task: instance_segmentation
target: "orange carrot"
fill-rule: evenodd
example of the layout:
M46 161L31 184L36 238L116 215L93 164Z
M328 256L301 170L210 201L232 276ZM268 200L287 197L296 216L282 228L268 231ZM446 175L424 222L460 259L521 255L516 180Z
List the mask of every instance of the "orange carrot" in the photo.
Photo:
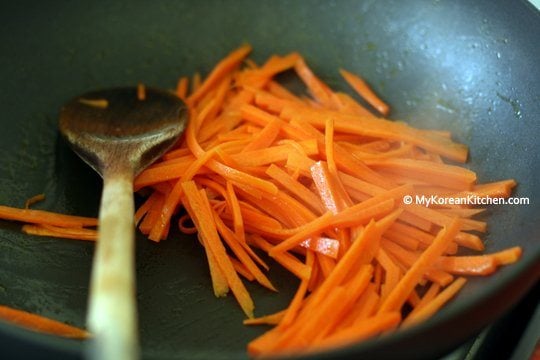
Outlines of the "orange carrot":
M176 94L180 99L185 100L187 96L189 84L189 78L184 76L178 79L176 90Z
M76 339L85 339L91 336L86 330L65 324L61 322L54 320L35 314L5 306L0 305L0 319L7 321L25 328L47 334Z
M360 76L341 70L344 79L377 114L371 112L348 94L337 92L310 68L300 54L273 55L259 65L247 57L252 47L244 45L225 56L201 82L201 74L179 78L175 91L186 102L190 119L183 138L167 153L136 177L133 187L145 198L135 213L135 221L140 231L154 241L165 239L176 225L182 233L196 235L205 252L214 294L220 298L231 291L248 319L254 317L254 303L243 281L254 281L271 291L278 291L266 271L271 269L262 256L267 255L300 280L289 306L277 313L246 320L246 324L270 324L276 327L248 343L249 355L266 357L347 345L418 322L434 314L464 286L465 280L454 276L489 275L501 266L515 263L523 251L517 247L486 254L480 233L487 231L487 221L475 217L486 209L462 204L406 204L407 197L465 198L469 196L509 197L517 182L511 179L477 185L476 172L457 164L467 161L468 147L453 141L450 131L435 129L417 129L401 121L386 119L390 108L369 87ZM92 240L97 236L97 219L64 215L43 211L0 206L0 219L23 222L23 232L41 235ZM295 94L278 82L278 75L288 70L305 84L306 93ZM80 99L89 106L103 106L99 99ZM462 247L477 251L478 255L461 255ZM137 96L144 101L144 87L139 84Z
M251 319L247 319L243 320L243 324L246 325L277 325L281 323L283 318L285 314L285 310L283 310L273 314Z
M240 64L240 63L247 55L251 51L251 47L248 45L244 45L235 51L231 53L221 61L219 63L212 71L210 74L199 87L195 89L193 93L187 98L187 102L192 104L195 102L207 93L209 89L225 76L233 69Z
M83 104L89 106L102 109L106 109L109 105L108 100L104 99L90 99L80 98L79 97L78 102Z
M464 275L488 275L494 272L498 266L495 257L487 255L482 255L480 256L461 256L441 257L436 261L435 266L450 273Z
M295 70L298 75L306 85L311 93L317 101L326 106L332 107L331 91L325 84L321 82L319 78L313 73L302 58L299 58L295 65Z
M291 302L285 311L285 313L282 319L279 323L279 328L286 328L292 324L301 308L304 298L307 293L309 285L311 279L303 279L296 292ZM313 252L308 252L306 255L305 265L310 268L314 269L314 262L315 258ZM313 272L312 277L313 279Z
M270 281L262 272L255 263L246 252L240 244L235 235L230 229L228 229L219 217L218 214L213 211L213 217L216 224L216 228L223 238L237 257L242 265L247 269L260 284L273 291L277 291Z
M164 238L165 230L170 222L173 213L180 201L182 193L181 181L178 181L168 195L165 200L162 207L160 216L159 216L148 235L148 238L155 241L159 241Z
M340 73L343 77L355 91L371 105L380 113L384 116L387 116L389 112L389 106L380 99L367 84L364 80L357 75L351 73L343 69L340 69Z
M417 322L425 319L429 317L435 313L439 309L462 288L466 281L466 278L458 278L449 286L434 298L426 304L422 306L419 310L411 314L403 323L404 326L408 326Z
M189 205L191 218L195 221L201 236L204 240L205 244L209 249L216 261L217 265L224 275L230 288L233 292L244 312L249 318L253 317L253 310L254 306L250 296L239 278L230 261L221 242L214 222L213 221L213 216L204 196L200 194L198 189L193 181L188 181L181 184L186 201Z
M146 88L144 84L140 83L138 83L137 88L137 99L140 101L144 101L146 98Z
M366 163L373 168L380 169L384 169L397 172L404 172L409 176L438 185L460 190L466 190L472 187L476 180L476 173L461 167L424 161L407 159L374 159L372 160L366 160Z
M353 343L361 341L376 335L384 331L392 329L398 325L401 318L400 312L388 312L390 313L379 314L361 321L360 321L349 328L339 331L316 344L314 348L335 348L353 344Z
M72 228L70 227L62 227L49 225L45 224L37 225L26 224L22 226L22 231L27 234L33 235L55 237L67 239L97 241L98 234L96 230L77 227Z
M460 224L459 220L454 219L448 227L441 230L433 242L419 258L390 293L380 307L378 313L395 311L401 308L410 292L412 291L422 276L424 271L430 267L443 252L448 243L452 240L459 230Z
M254 281L255 279L254 275L244 266L244 264L233 257L229 256L229 260L230 260L236 272L247 280L250 281Z
M491 255L496 261L498 265L504 265L511 264L515 262L521 257L522 251L521 247L513 247L508 249L492 254Z
M45 224L63 227L74 227L97 226L97 219L93 218L67 215L41 210L22 209L0 205L0 219L17 221L36 224Z
M41 193L43 194L38 194L26 200L24 209L28 209L34 204L42 201L45 200L45 194Z

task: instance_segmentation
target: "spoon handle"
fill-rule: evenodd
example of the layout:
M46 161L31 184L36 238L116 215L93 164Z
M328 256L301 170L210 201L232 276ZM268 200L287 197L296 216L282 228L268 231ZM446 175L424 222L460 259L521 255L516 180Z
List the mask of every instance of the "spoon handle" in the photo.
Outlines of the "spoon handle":
M90 288L89 310L87 320L89 328L94 335L89 354L91 359L118 360L128 360L137 359L139 355L137 332L137 316L135 295L134 240L134 225L133 174L129 171L103 173L104 183L99 215L99 239L97 243L94 257Z

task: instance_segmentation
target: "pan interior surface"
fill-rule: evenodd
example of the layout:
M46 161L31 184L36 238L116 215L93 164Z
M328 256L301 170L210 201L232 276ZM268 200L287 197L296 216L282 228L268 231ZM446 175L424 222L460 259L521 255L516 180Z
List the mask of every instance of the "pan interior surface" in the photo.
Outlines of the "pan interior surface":
M251 58L260 63L273 53L301 52L311 66L332 88L348 91L337 70L342 67L362 75L393 108L391 118L405 120L417 127L451 130L457 141L470 145L470 166L483 182L514 178L519 182L515 196L529 197L530 205L490 207L488 213L489 233L484 236L488 252L519 245L524 249L523 260L487 278L471 279L459 297L435 318L415 328L349 348L313 355L320 358L378 358L397 352L404 356L432 358L446 352L508 309L538 279L540 258L539 226L540 210L540 150L536 135L540 134L540 77L537 62L540 57L540 13L524 1L375 1L264 1L186 1L145 3L123 0L111 2L2 2L0 16L4 30L0 34L0 72L2 80L0 150L0 204L22 207L27 198L44 192L47 199L36 207L71 214L97 216L101 187L99 178L72 154L57 132L58 109L65 100L91 89L142 83L172 89L178 77L199 71L205 75L222 56L246 41L255 48ZM242 326L243 315L232 296L220 300L213 297L204 251L194 237L173 233L169 239L158 244L137 236L137 280L141 338L144 358L245 359L245 344L266 329ZM18 224L0 221L0 303L23 309L84 327L93 244L23 235ZM82 346L79 342L52 338L0 324L0 342L16 353L22 350L13 344L30 344L42 352L67 357L81 357ZM257 316L283 309L293 295L298 282L273 262L270 277L280 293L271 293L255 285L247 284L255 300Z

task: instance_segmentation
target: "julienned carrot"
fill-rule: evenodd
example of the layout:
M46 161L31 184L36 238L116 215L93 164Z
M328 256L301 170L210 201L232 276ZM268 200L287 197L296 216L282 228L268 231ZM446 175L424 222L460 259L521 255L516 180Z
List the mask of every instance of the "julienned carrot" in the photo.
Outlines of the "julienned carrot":
M276 325L280 324L283 320L285 314L285 310L283 310L276 313L268 315L262 316L258 318L249 319L249 318L244 320L243 323L245 325Z
M98 234L97 230L77 227L72 228L68 227L62 227L49 225L45 224L39 225L26 224L22 226L22 231L27 234L42 236L56 237L60 238L80 240L95 241L97 240Z
M385 169L393 172L409 174L409 176L416 177L424 181L428 181L451 189L464 190L471 189L476 180L476 174L469 170L458 166L434 163L429 161L425 161L406 159L386 159L365 160L367 164L377 169Z
M515 262L521 257L522 251L521 247L513 247L508 249L500 251L496 253L491 254L491 255L496 261L498 266L499 265L506 265L511 264Z
M438 310L447 302L462 288L466 281L466 278L458 278L450 285L442 291L430 301L429 301L415 312L411 313L409 317L407 317L403 323L404 326L408 326L414 323L416 323L427 318L432 315Z
M306 122L313 126L320 129L324 128L325 122L330 115L334 120L334 128L336 132L386 139L396 141L405 141L422 148L456 161L465 162L468 154L468 150L464 145L455 143L445 137L435 134L427 134L421 131L408 126L402 123L398 123L383 119L372 117L346 114L331 110L323 109L315 109L294 104L296 105L287 105L280 113L280 117L290 121L293 117Z
M146 88L144 84L140 83L138 83L137 88L137 99L140 101L144 101L146 98Z
M391 313L378 314L374 316L358 322L354 324L350 327L337 332L322 340L317 344L313 345L315 349L328 348L333 348L343 346L351 345L386 331L394 329L399 323L401 319L401 316L399 312L389 312Z
M42 210L22 209L0 205L0 219L18 221L28 223L53 225L63 227L90 227L97 226L97 218L82 217L78 216L66 215Z
M378 312L380 313L398 311L404 304L408 295L416 286L425 272L432 266L438 257L442 255L447 245L455 236L459 230L460 224L459 219L454 219L448 227L441 230L433 242L407 272L381 305Z
M213 215L217 228L217 229L221 236L229 246L239 260L254 277L260 284L273 291L277 291L270 281L262 272L255 263L245 251L238 240L233 232L228 228L225 225L219 217L217 213L213 210Z
M42 201L45 200L45 194L41 193L42 194L38 194L26 200L24 209L28 209L34 204Z
M299 58L295 65L295 70L298 75L306 85L308 89L315 99L317 101L325 106L332 106L333 104L332 93L328 86L321 81L310 69L302 58Z
M389 112L389 106L380 99L367 84L363 79L358 76L343 69L340 69L340 73L343 77L355 91L371 105L380 113L384 116L387 116Z
M198 100L208 92L217 82L230 73L232 69L239 65L241 61L245 58L247 54L251 51L251 47L248 45L244 45L235 51L231 53L218 64L200 86L194 90L193 94L190 95L187 99L188 104L196 102Z
M76 339L87 339L90 335L86 330L69 325L35 314L30 313L22 310L18 310L7 306L0 306L0 319L13 323L25 328L47 334Z
M176 90L176 95L180 98L184 100L185 100L186 97L188 92L189 81L188 77L182 77L178 79Z
M193 181L188 181L181 183L185 200L184 204L187 208L200 233L200 235L204 240L205 247L208 247L216 261L218 267L227 280L228 285L233 292L244 312L249 317L253 317L253 303L249 294L242 283L232 265L226 253L225 248L219 237L217 229L213 220L213 215L205 197L206 192L200 193Z
M247 351L253 356L268 356L344 345L393 330L401 324L405 305L413 307L404 324L413 324L430 316L452 298L464 284L464 280L453 276L485 275L519 259L522 249L517 247L490 254L459 255L463 247L479 252L484 250L483 240L474 232L485 232L488 223L473 218L481 211L466 204L425 206L405 203L406 196L431 196L461 198L476 196L509 197L517 182L511 179L478 185L475 172L445 161L466 162L468 147L453 141L449 131L416 129L404 123L383 118L390 108L372 92L359 76L343 71L346 81L379 113L373 114L349 95L335 91L317 76L300 54L274 55L260 65L246 58L252 47L245 45L225 56L203 80L198 73L190 79L183 77L177 82L176 94L188 104L190 120L183 140L135 179L135 189L147 198L136 211L135 220L140 231L156 242L167 238L171 225L178 225L180 231L197 236L206 253L214 294L219 297L232 291L245 314L252 318L254 304L242 280L256 281L270 290L276 290L266 273L270 269L257 251L270 256L300 280L299 287L288 307L281 311L246 322L250 324L270 323L277 326L250 343ZM0 207L0 218L24 222L23 230L42 235L86 239L95 237L97 220L38 211ZM285 71L296 73L311 95L295 94L277 82L276 75Z

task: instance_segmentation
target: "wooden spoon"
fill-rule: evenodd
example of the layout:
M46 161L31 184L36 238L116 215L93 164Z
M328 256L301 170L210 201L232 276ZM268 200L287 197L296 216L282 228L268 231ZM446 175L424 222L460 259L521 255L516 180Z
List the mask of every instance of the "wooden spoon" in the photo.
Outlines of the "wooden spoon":
M87 325L94 338L91 342L89 355L93 358L110 360L135 359L139 357L136 302L135 295L133 178L168 149L182 133L187 121L185 104L178 98L164 91L148 88L141 92L141 88L128 87L90 92L73 99L61 109L59 124L60 131L78 155L102 176L104 183L99 216L99 239L96 245L90 288L89 311L87 317Z

